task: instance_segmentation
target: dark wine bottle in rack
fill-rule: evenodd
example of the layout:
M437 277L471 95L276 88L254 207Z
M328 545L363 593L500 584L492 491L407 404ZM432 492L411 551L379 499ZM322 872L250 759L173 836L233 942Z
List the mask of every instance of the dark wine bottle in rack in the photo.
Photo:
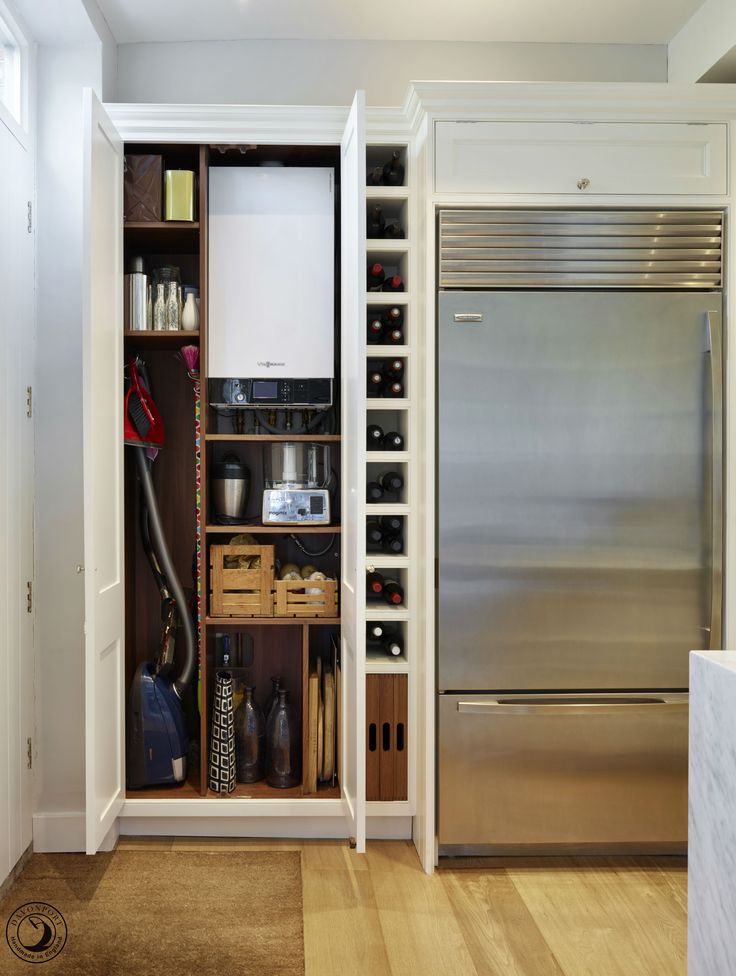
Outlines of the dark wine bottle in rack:
M401 533L403 529L403 521L401 517L392 515L387 516L380 516L378 520L378 524L381 530L384 532L395 534Z
M386 278L384 268L380 262L374 262L368 265L367 274L367 287L369 291L375 291L388 290L383 288Z
M385 222L382 234L383 237L387 239L403 239L405 236L404 231L398 220L395 219Z
M385 450L400 451L404 450L404 438L398 431L389 431L384 434L382 441L382 446Z
M372 481L374 482L368 482L366 486L366 500L368 504L380 502L384 495L384 489L378 482Z
M381 290L385 292L400 292L404 290L403 280L401 276L397 274L386 277L384 271L384 277L381 286ZM374 288L373 290L378 290Z
M404 372L404 362L400 359L394 359L392 360L386 360L383 362L382 369L383 374L386 378L395 379L402 379Z
M367 427L367 450L379 450L385 446L386 435L382 428L376 424L369 424Z
M381 317L376 315L369 315L367 326L367 342L373 344L382 343L384 336L385 324Z
M404 315L403 309L399 306L391 306L383 311L382 318L384 325L394 328L399 328L403 325Z
M399 186L403 185L405 169L401 161L401 154L399 150L394 150L391 154L390 158L384 165L382 171L382 176L383 184L387 186Z
M388 471L381 474L378 478L378 484L384 492L388 492L397 493L401 491L404 485L404 480L402 475L396 471Z
M403 642L399 636L394 636L392 637L387 637L381 642L381 646L384 652L390 657L398 657L402 655L403 651Z
M378 397L382 395L384 391L385 380L381 371L370 369L367 376L367 395L370 397Z
M404 589L396 580L384 578L383 583L382 595L385 601L391 605L396 606L402 605L404 601Z
M368 238L380 238L383 236L385 227L385 219L383 213L383 209L380 203L376 203L369 207L367 214L366 232Z
M383 624L379 622L369 622L366 627L366 639L370 642L376 642L384 638L386 634L385 629Z
M382 528L376 520L369 520L366 525L366 543L368 547L379 548L382 546L384 540L385 534Z
M370 186L377 186L383 184L383 166L376 166L367 170L367 184Z
M384 577L380 572L374 571L369 571L366 576L367 594L374 596L381 596L383 593L385 583L384 582Z

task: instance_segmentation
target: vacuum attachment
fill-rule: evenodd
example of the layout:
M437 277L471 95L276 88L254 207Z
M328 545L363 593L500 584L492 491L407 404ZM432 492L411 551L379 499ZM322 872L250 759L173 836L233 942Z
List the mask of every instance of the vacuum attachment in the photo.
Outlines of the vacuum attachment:
M164 427L162 417L140 375L138 359L131 359L127 365L128 387L125 394L124 413L124 441L126 445L159 448L164 446Z

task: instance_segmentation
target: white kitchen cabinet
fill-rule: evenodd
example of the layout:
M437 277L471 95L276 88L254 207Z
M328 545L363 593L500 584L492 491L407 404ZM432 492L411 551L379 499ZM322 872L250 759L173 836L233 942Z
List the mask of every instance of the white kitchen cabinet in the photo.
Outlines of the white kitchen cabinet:
M727 193L727 127L726 123L694 124L689 123L513 121L460 121L438 120L435 124L435 189L437 193L554 194L664 195L721 194Z
M366 130L364 96L358 92L351 110L298 108L262 111L261 107L192 108L198 122L171 133L178 119L168 117L166 107L134 107L138 127L144 118L147 131L136 130L126 109L111 105L110 117L88 92L85 170L85 229L86 263L84 354L86 606L86 848L90 854L100 849L112 832L258 836L313 836L350 838L359 852L364 850L367 832L386 837L410 837L414 798L398 803L366 805L365 504L366 230ZM333 146L340 152L341 342L342 522L341 609L340 617L342 710L339 789L334 797L280 796L276 790L255 791L255 796L217 797L203 787L134 794L125 788L125 594L123 560L126 539L122 501L124 493L122 408L123 322L122 285L123 281L122 144L181 144L183 150L204 160L210 146L218 143L285 146ZM206 328L201 321L202 355L206 356ZM205 631L216 629L212 621L204 619ZM406 209L408 194L400 194Z

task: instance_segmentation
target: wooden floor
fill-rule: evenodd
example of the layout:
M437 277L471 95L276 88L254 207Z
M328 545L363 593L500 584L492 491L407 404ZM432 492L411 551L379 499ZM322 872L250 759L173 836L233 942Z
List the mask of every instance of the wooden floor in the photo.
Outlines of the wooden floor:
M251 840L120 838L120 849L212 850L235 849L301 850L302 860L306 976L524 976L684 976L686 969L687 864L682 858L590 859L519 859L500 867L497 862L467 859L459 866L443 867L430 878L422 872L414 847L407 842L369 842L367 853L359 856L337 841L276 842Z

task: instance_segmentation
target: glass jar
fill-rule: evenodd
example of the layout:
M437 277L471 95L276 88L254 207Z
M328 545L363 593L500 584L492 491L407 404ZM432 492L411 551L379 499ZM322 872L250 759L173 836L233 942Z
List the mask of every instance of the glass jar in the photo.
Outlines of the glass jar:
M265 721L263 713L254 699L254 687L246 686L243 690L243 700L235 711L234 719L235 735L236 776L238 783L252 783L262 780L265 775L265 762L266 744Z
M295 711L287 702L288 692L281 688L278 701L272 710L268 720L267 737L267 784L273 787L283 789L291 788L300 785L299 732Z

